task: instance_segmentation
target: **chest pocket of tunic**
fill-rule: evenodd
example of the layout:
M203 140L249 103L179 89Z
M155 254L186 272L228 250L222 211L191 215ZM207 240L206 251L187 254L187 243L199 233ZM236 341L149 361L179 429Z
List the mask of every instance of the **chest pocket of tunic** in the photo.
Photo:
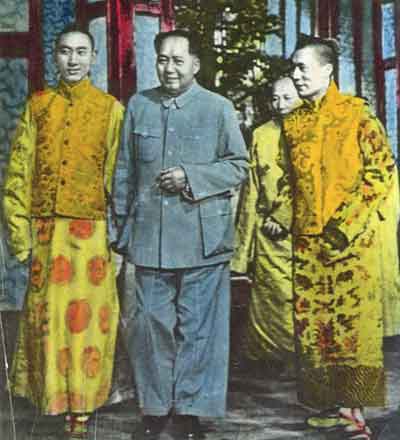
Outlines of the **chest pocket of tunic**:
M150 162L156 159L157 153L162 150L161 140L161 130L157 129L153 127L135 127L134 132L136 153L139 161Z

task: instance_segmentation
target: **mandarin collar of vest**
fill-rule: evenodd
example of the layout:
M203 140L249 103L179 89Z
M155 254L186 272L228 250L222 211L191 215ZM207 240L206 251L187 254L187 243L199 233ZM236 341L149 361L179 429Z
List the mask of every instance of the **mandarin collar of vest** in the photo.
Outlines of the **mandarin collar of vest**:
M303 106L308 110L317 112L324 107L329 107L332 105L336 105L340 103L347 98L341 94L335 82L332 80L328 88L326 93L323 97L318 99L314 101L310 100L305 100Z
M194 81L190 88L180 95L173 97L166 95L164 95L162 89L160 89L161 96L160 99L162 104L165 108L169 108L174 102L177 108L181 108L188 102L198 93L201 88L195 80Z
M90 81L87 77L77 83L71 84L66 83L65 81L61 80L57 88L59 93L67 99L69 100L73 100L81 98L87 94L87 92L91 85Z

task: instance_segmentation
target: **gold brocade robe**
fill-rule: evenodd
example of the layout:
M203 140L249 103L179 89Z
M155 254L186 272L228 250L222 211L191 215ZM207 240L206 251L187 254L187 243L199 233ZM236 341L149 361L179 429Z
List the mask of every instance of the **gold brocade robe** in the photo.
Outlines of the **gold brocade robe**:
M59 216L89 219L106 219L106 191L111 192L111 181L115 163L116 153L119 145L118 134L123 111L122 105L112 96L104 93L95 87L86 78L73 88L62 82L57 88L51 88L35 93L28 102L17 129L11 151L10 161L4 188L4 210L10 233L10 243L16 255L27 252L30 248L30 217L46 217Z
M293 172L294 217L293 222L295 334L299 366L299 399L305 404L318 408L339 404L346 407L379 406L384 404L384 377L382 347L383 327L381 276L381 250L378 245L382 221L379 211L393 184L395 164L384 130L377 119L359 99L340 94L333 82L321 101L313 104L307 103L291 114L284 120L284 131L287 139Z
M232 270L245 274L251 264L253 283L250 302L248 322L246 327L244 351L250 359L288 361L294 351L293 336L292 268L291 235L274 241L264 233L262 228L266 217L271 216L289 232L292 219L292 205L290 189L285 178L287 173L285 159L281 142L281 128L278 122L271 120L254 131L252 145L250 149L251 168L248 182L244 185L241 196L239 218L236 226L235 253L231 265Z
M15 395L27 398L44 414L91 413L106 402L111 386L119 310L115 271L107 235L106 192L110 192L124 108L112 97L92 86L88 79L72 85L61 84L56 88L36 93L28 102L15 135L5 186L4 202L5 214L9 229L11 247L21 261L30 256L30 281L21 317L10 377L10 389Z

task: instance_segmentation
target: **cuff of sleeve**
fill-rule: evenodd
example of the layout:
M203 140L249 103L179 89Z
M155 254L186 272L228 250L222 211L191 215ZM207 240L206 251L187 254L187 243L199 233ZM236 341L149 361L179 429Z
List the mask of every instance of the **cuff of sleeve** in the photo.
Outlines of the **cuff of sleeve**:
M182 191L182 194L184 198L190 201L194 201L194 199L192 191L189 183L187 182L186 182L184 187Z
M268 219L277 224L283 229L286 231L287 231L287 228L283 225L281 220L274 215L268 215L265 219L265 221L268 220Z
M273 221L277 223L286 231L290 231L291 227L291 213L286 212L282 212L285 210L272 210L267 217L268 217Z
M23 263L27 261L30 255L30 250L25 250L23 251L17 252L15 255L16 259L21 263Z
M246 258L240 257L235 257L231 260L230 267L231 271L241 274L245 274L247 271L247 267L248 263Z
M186 182L190 189L190 197L187 197L187 195L184 191L185 189L181 192L184 197L188 200L193 201L198 201L207 195L202 193L204 192L198 191L199 185L198 180L196 177L195 166L186 164L183 166L181 166L185 173L186 177Z

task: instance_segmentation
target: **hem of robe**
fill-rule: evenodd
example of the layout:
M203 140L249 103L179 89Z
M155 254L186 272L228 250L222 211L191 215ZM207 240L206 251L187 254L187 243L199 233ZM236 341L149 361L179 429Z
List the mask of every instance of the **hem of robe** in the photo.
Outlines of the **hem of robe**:
M252 360L279 361L283 361L294 360L295 353L294 348L294 341L292 350L288 347L278 347L277 345L273 345L272 342L259 333L250 323L245 329L244 342L244 353L246 357Z
M341 365L342 366L330 366L326 368L312 369L308 369L299 373L298 386L298 400L303 404L310 407L318 409L326 409L331 408L337 405L350 408L371 407L385 407L385 373L383 367L369 367L365 366L353 367Z

